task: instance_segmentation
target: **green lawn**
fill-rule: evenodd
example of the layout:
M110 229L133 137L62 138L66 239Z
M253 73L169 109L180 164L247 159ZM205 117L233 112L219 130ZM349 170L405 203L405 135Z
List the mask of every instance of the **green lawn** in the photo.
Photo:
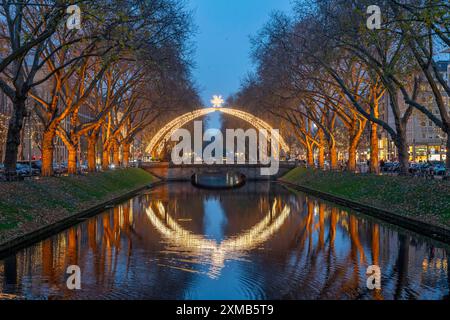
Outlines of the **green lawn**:
M121 170L111 171L80 176L75 176L44 178L37 180L6 183L8 182L0 182L0 241L10 238L12 233L19 232L26 232L76 213L112 199L116 197L144 186L156 180L144 170L133 168Z
M449 227L450 223L450 182L439 180L425 180L421 178L366 175L359 175L350 173L328 172L303 168L296 168L288 173L281 179L289 182L351 200L395 213L419 219L427 222Z

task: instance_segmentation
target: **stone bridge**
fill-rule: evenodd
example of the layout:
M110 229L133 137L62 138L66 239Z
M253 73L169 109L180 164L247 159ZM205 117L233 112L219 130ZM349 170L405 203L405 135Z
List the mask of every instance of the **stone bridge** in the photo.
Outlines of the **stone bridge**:
M280 162L279 166L279 170L276 175L270 176L261 175L261 168L268 167L260 164L216 164L212 165L200 164L194 164L176 165L166 162L142 162L139 167L159 178L166 181L191 181L192 176L196 174L209 173L221 173L234 172L243 174L247 180L253 181L266 180L274 180L286 174L287 172L296 167L296 162Z

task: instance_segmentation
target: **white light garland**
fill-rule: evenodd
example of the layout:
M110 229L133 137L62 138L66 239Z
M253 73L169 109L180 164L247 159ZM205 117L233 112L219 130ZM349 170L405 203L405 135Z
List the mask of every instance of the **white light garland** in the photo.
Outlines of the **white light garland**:
M206 108L187 113L176 118L161 128L153 138L146 149L146 152L150 154L159 156L162 152L166 143L170 140L170 138L175 131L181 128L188 123L198 118L217 111L239 118L249 123L259 130L266 130L269 134L273 129L271 125L259 118L249 113L237 109L213 107L211 108ZM279 142L281 147L285 152L289 152L289 148L283 137L279 136Z

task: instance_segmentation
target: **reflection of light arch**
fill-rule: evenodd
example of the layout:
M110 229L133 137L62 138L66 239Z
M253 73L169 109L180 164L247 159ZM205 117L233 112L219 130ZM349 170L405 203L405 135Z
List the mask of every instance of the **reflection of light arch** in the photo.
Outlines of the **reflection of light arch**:
M204 108L179 116L161 128L153 138L146 149L147 153L158 156L162 153L164 146L170 139L174 132L190 122L202 116L218 111L222 112L229 115L237 117L251 124L259 130L265 130L270 134L274 128L271 125L259 118L249 113L240 110L228 108ZM279 136L279 143L281 147L286 153L289 152L289 147L281 136Z
M158 201L155 206L155 211L150 205L146 210L147 217L156 229L175 246L180 247L190 253L195 253L203 257L208 256L210 259L211 268L208 274L213 278L217 277L224 265L225 260L230 259L237 259L242 256L247 251L257 247L266 241L281 228L290 213L290 208L286 206L278 212L277 207L277 201L274 202L272 208L264 218L257 224L240 235L224 240L220 244L213 240L207 239L202 236L194 234L181 226L168 214L162 202Z

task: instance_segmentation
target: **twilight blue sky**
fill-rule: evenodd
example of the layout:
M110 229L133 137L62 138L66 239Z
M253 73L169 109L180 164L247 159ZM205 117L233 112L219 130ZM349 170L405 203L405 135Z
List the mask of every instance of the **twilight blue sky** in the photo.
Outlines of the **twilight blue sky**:
M271 12L278 10L288 13L291 8L291 0L188 0L188 5L194 12L194 17L198 30L194 39L196 50L194 57L196 66L193 72L200 89L203 102L206 106L210 105L210 101L213 94L220 94L225 98L232 93L238 91L241 81L252 68L252 64L250 56L250 37L256 34L268 20Z

